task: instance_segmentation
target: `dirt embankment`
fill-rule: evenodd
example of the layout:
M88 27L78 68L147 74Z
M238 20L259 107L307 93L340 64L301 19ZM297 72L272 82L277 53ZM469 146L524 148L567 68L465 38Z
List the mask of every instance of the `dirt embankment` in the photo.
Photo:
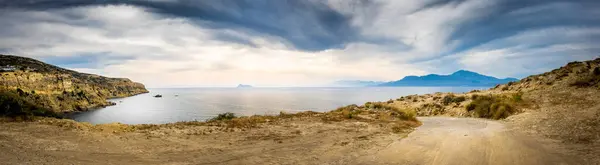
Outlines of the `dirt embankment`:
M123 125L119 124L91 125L67 120L45 119L35 122L8 122L0 123L0 157L0 164L171 164L353 164L361 157L371 155L393 142L405 137L420 122L400 120L383 120L376 114L361 113L351 119L344 116L318 113L307 113L299 115L283 115L279 117L253 117L257 119L242 118L229 121L208 123L189 122L159 125Z

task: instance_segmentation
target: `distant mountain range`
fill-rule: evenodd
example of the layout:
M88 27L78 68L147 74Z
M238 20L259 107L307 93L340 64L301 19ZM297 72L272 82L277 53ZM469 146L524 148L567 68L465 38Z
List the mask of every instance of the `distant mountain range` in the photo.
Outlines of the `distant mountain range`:
M400 80L396 81L389 82L377 85L378 86L494 86L498 84L502 84L507 83L513 81L519 81L515 78L510 78L500 79L490 76L483 75L478 73L464 70L460 70L449 75L443 75L431 74L423 76L407 76Z
M353 87L366 86L494 86L498 84L502 84L507 83L513 81L519 81L515 78L509 78L501 79L490 76L483 75L475 72L463 70L460 70L449 75L445 75L431 74L423 76L407 76L400 80L388 82L369 81L351 80L342 81L338 81L333 84L336 86Z

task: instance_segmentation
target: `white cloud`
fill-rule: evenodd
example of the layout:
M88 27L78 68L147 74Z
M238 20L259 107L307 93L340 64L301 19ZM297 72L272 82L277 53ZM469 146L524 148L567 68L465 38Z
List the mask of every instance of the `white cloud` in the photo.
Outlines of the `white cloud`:
M185 19L177 19L165 17L148 12L142 8L123 5L117 6L100 6L36 12L12 11L12 17L2 17L0 21L13 23L12 32L25 31L33 33L19 33L4 39L0 47L13 48L11 53L38 58L53 56L68 56L102 52L117 56L125 56L135 58L99 68L72 68L77 70L117 77L128 77L152 86L231 86L241 82L261 86L309 86L322 85L338 79L351 78L360 78L381 80L396 79L404 75L421 72L409 65L397 65L376 56L362 58L358 61L339 60L349 51L345 50L334 50L318 52L303 52L290 49L287 43L276 37L268 36L252 36L241 32L224 29L211 29L203 28ZM241 44L219 41L214 38L216 34L225 34L235 36L252 41L257 47ZM80 19L67 22L73 16ZM363 51L364 55L373 52ZM351 47L347 50L358 50ZM399 66L404 67L399 72ZM86 22L80 24L72 22Z

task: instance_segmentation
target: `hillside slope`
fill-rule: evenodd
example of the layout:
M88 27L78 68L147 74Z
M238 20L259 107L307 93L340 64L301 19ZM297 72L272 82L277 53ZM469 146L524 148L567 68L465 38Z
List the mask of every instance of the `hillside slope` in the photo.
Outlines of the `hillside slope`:
M560 68L544 73L530 76L518 81L498 85L488 90L476 90L466 93L441 93L405 96L396 100L391 100L385 103L395 107L416 109L418 116L438 116L477 117L499 119L515 129L533 136L541 136L557 142L577 155L583 155L587 162L596 162L590 164L597 164L600 160L597 153L600 153L600 58L594 60L579 62L572 62ZM493 115L480 114L487 111Z
M19 99L56 112L84 111L95 107L111 105L106 99L120 97L125 97L149 92L145 88L143 84L134 82L125 78L111 78L90 74L81 73L47 64L40 61L29 58L7 55L0 55L0 91L7 93L12 93L20 97Z
M378 86L494 86L500 84L507 83L513 81L518 81L518 79L512 78L500 79L493 77L479 74L474 72L464 70L460 70L450 75L441 75L433 74L422 76L407 76L400 80L381 84Z

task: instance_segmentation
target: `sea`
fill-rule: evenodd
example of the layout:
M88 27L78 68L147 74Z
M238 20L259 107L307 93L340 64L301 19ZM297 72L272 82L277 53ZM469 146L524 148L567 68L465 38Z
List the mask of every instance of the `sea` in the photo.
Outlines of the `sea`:
M360 105L367 102L382 101L399 98L408 95L441 92L466 92L477 89L485 89L489 87L296 87L292 88L161 88L149 89L149 93L124 98L112 99L108 100L117 104L116 105L70 115L73 120L95 124L113 123L117 122L127 124L157 124L184 121L203 121L212 118L221 113L230 112L234 113L238 116L263 115L271 115L283 112L292 113L304 111L311 111L324 112L336 109L338 107L354 104ZM162 97L153 97L156 95L162 95Z

